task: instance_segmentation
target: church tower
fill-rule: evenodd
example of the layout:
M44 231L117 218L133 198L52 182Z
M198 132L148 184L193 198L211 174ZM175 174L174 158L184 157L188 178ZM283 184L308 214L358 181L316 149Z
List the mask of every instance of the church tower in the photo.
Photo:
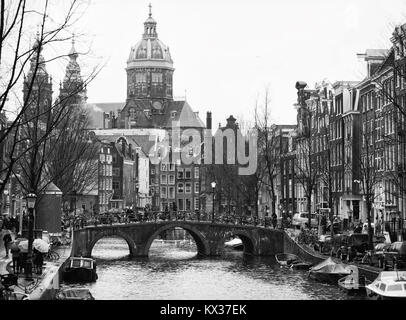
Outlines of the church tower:
M63 105L68 105L71 107L80 106L85 104L87 100L87 94L86 85L83 80L81 74L81 70L79 65L77 61L78 56L79 56L75 47L75 41L73 37L72 42L72 47L68 55L69 59L69 62L66 68L65 76L63 81L60 85L60 92L59 99Z
M129 128L133 128L141 126L146 127L154 127L154 122L152 119L154 115L161 115L168 111L168 107L173 99L173 63L169 49L165 44L158 39L157 24L152 16L151 5L149 5L149 15L144 24L144 33L141 40L132 48L127 63L127 101L126 106L122 111L124 114L119 115L122 123L120 127Z
M30 60L30 68L26 77L24 77L23 90L23 100L27 108L24 114L25 119L30 122L38 120L44 124L48 122L51 117L52 101L52 77L50 77L46 69L45 59L42 54L42 43L41 43L39 34L37 31L37 38L32 48L33 54Z

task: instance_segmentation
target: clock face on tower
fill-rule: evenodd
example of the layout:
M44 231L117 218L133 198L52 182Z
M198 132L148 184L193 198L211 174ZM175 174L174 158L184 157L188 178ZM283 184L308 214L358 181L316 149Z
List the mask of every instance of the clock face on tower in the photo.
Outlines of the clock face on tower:
M161 110L162 108L162 103L158 101L154 101L156 102L153 102L153 108L157 110Z

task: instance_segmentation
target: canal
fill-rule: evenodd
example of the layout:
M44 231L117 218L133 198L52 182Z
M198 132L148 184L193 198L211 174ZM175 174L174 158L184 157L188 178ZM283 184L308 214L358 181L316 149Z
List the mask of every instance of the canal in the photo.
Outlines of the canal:
M199 258L196 254L196 248L193 242L171 243L156 240L151 247L149 258L136 258L132 259L128 257L128 246L124 240L116 238L107 238L99 241L93 251L93 256L97 261L98 280L94 283L85 285L92 293L97 300L250 300L337 300L362 299L358 297L349 297L336 286L315 282L307 278L307 271L294 271L280 267L273 257L257 257L247 256L240 252L226 252L224 256L216 258Z

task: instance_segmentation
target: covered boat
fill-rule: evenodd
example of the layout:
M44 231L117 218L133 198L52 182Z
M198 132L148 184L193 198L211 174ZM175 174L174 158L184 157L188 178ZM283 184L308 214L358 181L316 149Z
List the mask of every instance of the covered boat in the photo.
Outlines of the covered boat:
M380 273L376 279L370 284L366 286L367 297L372 300L406 300L406 271L385 271Z
M309 277L313 279L318 281L325 282L333 284L337 284L338 280L350 274L351 272L347 265L339 263L334 262L331 257L317 265L313 267L309 270Z
M365 292L365 277L363 276L360 277L358 267L354 265L350 265L346 267L350 270L350 274L338 280L338 286L349 294L356 294Z
M93 282L97 280L96 265L96 261L90 258L76 257L71 257L68 265L65 269L63 273L63 277L64 281L69 282Z
M68 289L62 290L57 294L56 299L59 300L95 300L89 289L83 288L72 288Z

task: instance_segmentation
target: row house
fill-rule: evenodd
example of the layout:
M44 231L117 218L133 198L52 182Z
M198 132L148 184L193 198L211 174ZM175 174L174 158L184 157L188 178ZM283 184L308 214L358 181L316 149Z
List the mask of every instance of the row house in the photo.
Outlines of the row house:
M271 163L269 165L272 176L266 171L262 179L264 180L261 186L259 197L259 217L271 216L274 211L278 217L282 216L283 212L295 212L295 205L294 157L290 151L292 144L292 139L291 134L295 131L296 125L273 125L269 130L269 140L271 152L270 159ZM267 163L261 163L259 167L267 166ZM259 161L265 161L260 159Z
M352 219L352 208L358 206L350 201L360 201L356 190L345 188L347 179L351 179L346 172L353 173L354 165L350 160L351 156L347 153L351 147L349 144L352 139L353 130L356 125L353 118L354 104L354 97L352 93L352 89L356 82L337 82L333 84L324 81L315 85L315 89L309 89L305 82L298 82L296 86L298 93L298 126L295 134L296 152L296 186L298 203L297 204L297 212L324 212L328 211L347 221Z
M359 82L340 81L333 84L323 82L310 90L305 82L299 82L295 85L298 92L298 119L295 137L297 212L306 211L308 200L305 184L299 181L304 172L312 168L319 172L315 178L314 189L310 200L312 212L328 208L330 212L350 222L366 221L368 212L367 204L371 203L371 222L382 220L394 240L404 238L406 192L406 128L406 64L405 59L406 25L396 27L391 39L392 48L388 50L378 49L368 49L364 54L357 54L366 61L367 73L365 79ZM323 178L323 172L328 163L328 179Z

